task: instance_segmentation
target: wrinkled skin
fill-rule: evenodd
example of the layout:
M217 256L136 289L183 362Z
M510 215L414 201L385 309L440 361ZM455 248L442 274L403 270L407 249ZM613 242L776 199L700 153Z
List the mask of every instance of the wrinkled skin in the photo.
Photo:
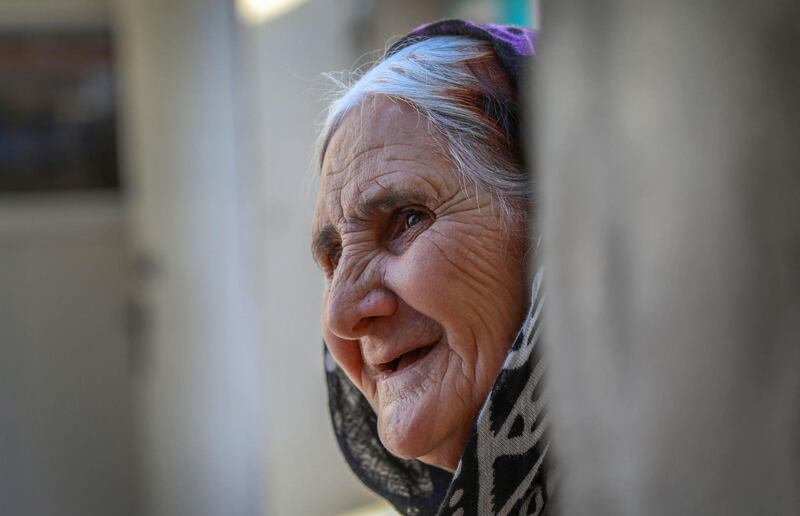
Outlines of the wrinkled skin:
M525 228L509 227L489 193L472 185L466 188L433 140L426 122L408 106L382 97L372 97L348 114L330 141L323 162L313 230L315 257L328 278L322 301L322 328L330 353L377 412L379 437L386 448L398 457L413 458L452 471L456 468L474 421L495 380L524 315L528 293Z

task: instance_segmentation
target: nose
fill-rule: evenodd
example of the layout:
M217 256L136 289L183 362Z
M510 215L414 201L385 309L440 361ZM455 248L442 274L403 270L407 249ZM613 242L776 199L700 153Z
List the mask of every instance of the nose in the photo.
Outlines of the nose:
M331 282L328 291L327 298L326 319L324 323L331 332L341 339L356 340L369 334L370 328L376 320L393 315L397 311L398 303L395 294L386 288L380 281L376 271L366 271L356 277L352 274L341 274Z

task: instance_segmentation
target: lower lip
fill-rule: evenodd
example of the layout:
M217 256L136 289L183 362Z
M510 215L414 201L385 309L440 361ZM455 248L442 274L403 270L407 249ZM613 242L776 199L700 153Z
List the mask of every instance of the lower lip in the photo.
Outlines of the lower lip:
M394 371L382 371L378 373L378 380L388 380L401 377L406 374L415 372L422 368L427 367L432 360L433 360L442 346L442 342L441 340L431 346L425 356L411 364L401 369Z

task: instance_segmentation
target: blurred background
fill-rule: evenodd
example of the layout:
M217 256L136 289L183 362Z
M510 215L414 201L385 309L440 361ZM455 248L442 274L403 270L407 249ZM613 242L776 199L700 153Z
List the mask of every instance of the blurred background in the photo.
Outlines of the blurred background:
M521 0L0 0L0 516L184 515L331 515L373 506L371 514L389 514L353 476L338 452L328 421L322 365L318 307L323 282L308 252L314 185L310 153L329 85L321 73L349 69L416 25L444 17L538 25L536 2Z

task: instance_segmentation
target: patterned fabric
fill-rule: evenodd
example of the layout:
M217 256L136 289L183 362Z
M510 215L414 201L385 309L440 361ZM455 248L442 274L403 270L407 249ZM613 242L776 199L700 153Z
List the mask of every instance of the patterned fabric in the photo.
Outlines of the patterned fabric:
M378 438L376 416L364 397L346 376L326 350L325 355L330 409L334 430L341 449L349 465L365 485L389 501L403 514L411 516L457 516L544 515L553 492L555 478L547 457L550 444L542 385L542 379L545 367L540 354L540 320L544 297L541 290L542 274L540 269L533 282L532 299L526 318L507 356L498 378L477 419L456 471L453 475L415 460L405 460L394 457L383 446Z

